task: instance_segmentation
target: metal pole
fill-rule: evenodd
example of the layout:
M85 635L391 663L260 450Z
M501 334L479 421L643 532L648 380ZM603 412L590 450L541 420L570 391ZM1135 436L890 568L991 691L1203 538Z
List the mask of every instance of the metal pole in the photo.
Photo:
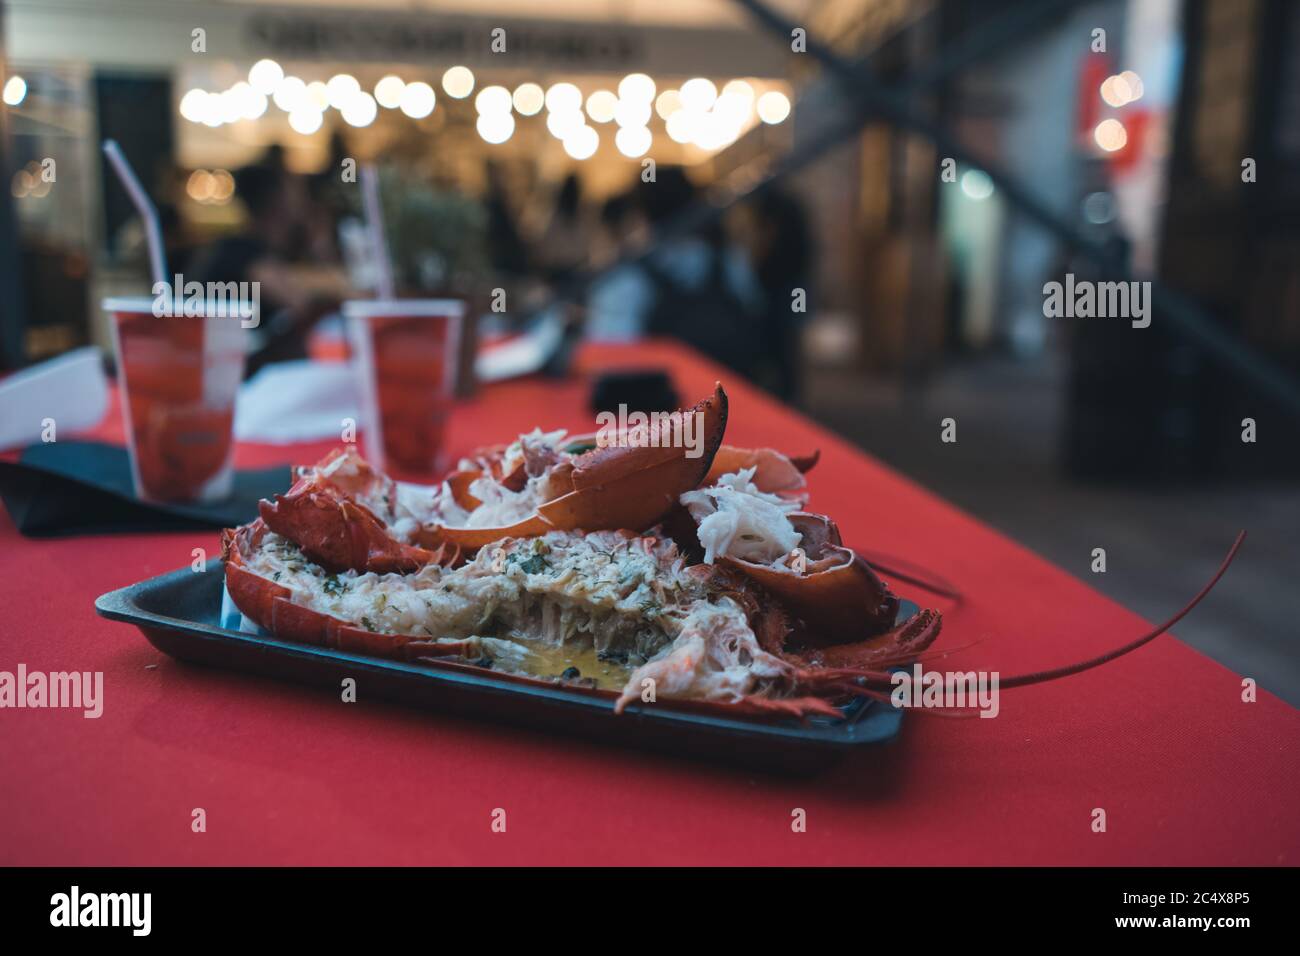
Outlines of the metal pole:
M10 192L10 181L15 171L10 138L8 107L0 103L0 368L11 369L23 366L26 358L25 340L26 318L16 212ZM8 81L8 62L5 56L4 25L6 21L5 4L0 0L0 89Z
M868 68L851 64L810 36L806 48L841 85L844 91L865 109L930 139L943 155L981 169L1013 204L1044 228L1123 282L1133 278L1127 264L1117 257L1114 248L1082 234L1072 223L1059 216L1027 188L996 166L978 159L945 129L930 118L910 110L903 95L885 88ZM1214 319L1190 300L1153 277L1151 284L1153 305L1167 317L1173 328L1207 350L1231 369L1258 386L1300 419L1300 388L1290 375L1217 324ZM757 0L733 0L771 30L788 37L796 25Z

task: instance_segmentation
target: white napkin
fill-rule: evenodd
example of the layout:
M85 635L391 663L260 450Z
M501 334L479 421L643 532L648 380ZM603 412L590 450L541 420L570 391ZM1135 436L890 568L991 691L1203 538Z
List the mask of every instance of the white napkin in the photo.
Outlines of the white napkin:
M236 407L234 431L237 440L279 444L341 438L345 418L360 424L360 405L356 381L350 364L346 362L320 362L305 359L267 365L241 387Z
M505 342L480 350L476 356L475 373L477 380L484 383L507 380L539 371L562 345L565 328L558 309L548 309L521 334Z
M52 422L55 427L53 438L95 426L102 420L108 407L109 387L102 365L99 349L94 346L86 346L15 373L0 382L0 448L22 446L36 442L47 436L46 421Z
M279 444L340 438L345 417L362 426L359 383L349 362L319 362L305 359L269 364L241 387L237 401L234 430L237 440ZM479 352L476 361L476 376L481 383L494 382L529 374L540 369L563 343L564 327L557 314L549 313L535 320L522 335Z

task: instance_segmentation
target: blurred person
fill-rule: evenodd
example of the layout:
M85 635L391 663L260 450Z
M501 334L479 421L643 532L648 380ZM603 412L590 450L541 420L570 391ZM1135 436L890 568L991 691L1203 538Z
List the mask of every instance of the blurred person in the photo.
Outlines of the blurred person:
M649 230L634 193L630 190L609 197L602 205L597 221L597 228L589 261L594 269L603 267L615 261L627 250L644 241Z
M636 195L636 209L645 218L652 240L651 251L638 261L617 268L594 284L589 297L588 337L628 341L644 335L675 337L751 378L761 371L757 326L762 306L762 292L742 252L730 246L723 231L716 227L685 235L668 235L663 230L697 201L697 191L679 168L660 168L656 182L642 183ZM636 231L632 219L622 219L619 226L626 236Z
M487 246L492 268L499 273L512 276L524 275L528 270L528 252L517 225L503 171L499 163L489 159L486 164L487 187L484 202L487 219Z
M591 239L591 235L582 199L581 181L576 173L569 173L561 184L548 222L535 239L533 258L543 275L553 282L568 278L586 263Z
M595 281L588 293L584 332L587 338L599 341L631 341L645 335L645 314L653 290L648 287L644 273L634 265L623 265L615 268ZM591 259L593 268L605 268L644 242L648 235L648 227L635 192L629 191L609 197L602 206L598 219L598 227Z
M313 324L354 293L339 266L300 260L300 251L312 245L310 234L326 227L313 212L306 180L270 165L245 166L234 174L236 191L248 214L242 231L216 241L195 255L186 281L257 283L261 319L255 332L256 350L248 359L249 375L268 362L305 357L306 336Z
M260 159L256 161L255 165L269 168L286 174L288 170L285 148L281 143L274 143L269 145L263 153ZM335 141L338 136L337 132L331 135L331 159L333 158ZM333 168L338 168L336 163Z
M354 182L344 182L338 171L355 155L340 132L336 130L330 134L327 163L318 172L302 177L306 190L306 201L298 228L302 234L302 244L295 257L319 264L325 263L344 265L340 239L340 224L348 217L354 215L352 205L359 190Z
M769 188L750 201L738 207L732 221L739 241L745 247L762 295L762 306L755 326L761 349L754 376L758 383L786 401L796 400L799 390L800 344L803 325L812 306L813 253L811 231L804 207L797 197L778 188Z

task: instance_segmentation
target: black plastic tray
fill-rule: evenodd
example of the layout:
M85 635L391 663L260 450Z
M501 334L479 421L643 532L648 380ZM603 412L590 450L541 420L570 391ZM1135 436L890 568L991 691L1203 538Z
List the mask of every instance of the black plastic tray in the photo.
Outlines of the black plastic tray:
M356 678L358 694L485 719L509 721L539 730L578 735L626 747L634 746L781 773L806 775L824 768L851 753L893 739L900 729L902 710L861 698L844 707L844 718L814 717L806 721L734 719L676 709L666 703L628 707L622 715L614 714L611 700L566 687L524 683L462 667L400 662L284 641L222 625L224 568L218 563L202 573L183 568L100 596L95 608L103 617L136 625L156 648L177 659L266 675L338 690L342 677ZM900 620L916 612L916 606L905 601Z

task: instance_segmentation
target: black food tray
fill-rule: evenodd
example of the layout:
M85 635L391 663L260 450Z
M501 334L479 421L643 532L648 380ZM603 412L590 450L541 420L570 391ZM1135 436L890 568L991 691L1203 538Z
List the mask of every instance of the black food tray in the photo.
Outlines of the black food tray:
M903 712L886 704L860 698L843 707L843 719L817 716L804 721L732 718L674 708L670 701L628 706L623 714L614 714L612 700L575 688L518 681L463 666L401 662L284 641L239 629L238 619L223 618L224 568L218 563L199 573L187 567L104 594L96 600L96 611L105 618L135 624L158 650L183 661L249 672L337 690L343 677L356 678L358 693L432 710L524 725L534 730L578 735L623 747L632 746L778 773L804 775L819 771L851 753L890 741L899 731ZM916 606L904 600L900 620L916 612Z

